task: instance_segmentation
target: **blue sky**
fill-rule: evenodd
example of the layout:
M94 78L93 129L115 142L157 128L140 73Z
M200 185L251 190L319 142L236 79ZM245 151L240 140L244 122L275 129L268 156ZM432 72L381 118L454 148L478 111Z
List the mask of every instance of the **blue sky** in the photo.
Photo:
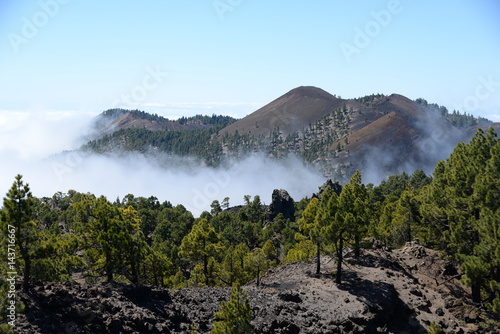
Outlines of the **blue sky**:
M0 108L5 122L7 112L38 112L95 114L115 106L137 108L171 117L218 113L242 117L299 85L315 85L342 97L357 97L374 93L400 93L412 99L420 97L445 106L500 121L500 2L496 0L445 1L351 1L329 0L296 1L232 0L144 0L140 1L54 0L29 1L1 0L0 5Z
M266 165L265 159L247 160L229 170L198 170L193 174L187 171L161 170L139 156L125 162L101 156L84 156L77 151L64 155L57 153L78 148L86 140L86 130L92 117L111 107L139 109L172 118L202 114L222 114L243 117L292 89L302 85L314 85L346 99L376 93L400 93L412 99L421 97L444 106L500 121L500 0L455 1L377 0L354 1L338 0L99 0L0 0L0 194L6 194L16 173L21 173L30 184L36 196L51 196L56 192L71 189L105 195L112 199L130 193L181 203L198 213L209 208L210 201L230 196L232 205L241 203L244 194L259 195L264 201L269 198L273 187L287 189L296 200L312 193L323 180L318 172L306 170L296 161ZM304 177L298 178L296 167Z

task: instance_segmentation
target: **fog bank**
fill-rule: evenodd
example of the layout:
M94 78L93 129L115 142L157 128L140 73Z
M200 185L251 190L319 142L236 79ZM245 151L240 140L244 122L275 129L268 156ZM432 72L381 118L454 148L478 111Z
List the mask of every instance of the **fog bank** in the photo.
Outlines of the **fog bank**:
M219 168L203 167L195 159L176 157L164 157L152 159L142 154L130 154L105 156L74 151L59 152L78 148L86 140L87 126L91 120L90 116L85 117L75 113L70 113L60 117L45 117L41 114L32 117L4 115L0 133L0 195L4 196L12 184L15 175L22 174L25 182L29 183L33 194L38 197L51 196L58 191L65 192L71 189L81 192L89 192L98 196L105 195L111 202L128 194L147 197L155 195L161 202L170 201L173 205L182 204L196 216L205 210L209 211L212 201L230 197L230 206L242 204L244 195L259 195L263 203L270 204L273 189L286 189L295 200L312 195L325 180L319 172L307 167L297 158L291 157L281 160L273 160L260 156L252 156Z

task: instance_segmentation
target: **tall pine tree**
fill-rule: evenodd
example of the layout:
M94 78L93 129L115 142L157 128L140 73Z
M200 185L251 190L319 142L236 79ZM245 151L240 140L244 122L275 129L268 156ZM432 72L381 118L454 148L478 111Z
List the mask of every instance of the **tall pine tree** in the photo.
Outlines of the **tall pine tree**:
M29 284L31 276L31 268L33 259L37 245L37 230L35 222L32 220L32 216L34 201L29 185L24 183L22 179L22 175L17 175L13 184L3 201L3 208L2 217L5 222L15 228L15 244L20 253L20 257L23 263L23 290L26 291L29 289Z

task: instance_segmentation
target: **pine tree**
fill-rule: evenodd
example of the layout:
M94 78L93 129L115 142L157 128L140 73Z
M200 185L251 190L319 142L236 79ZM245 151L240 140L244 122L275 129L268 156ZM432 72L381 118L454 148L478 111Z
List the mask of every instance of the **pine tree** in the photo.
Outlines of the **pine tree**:
M276 247L274 243L271 239L267 239L262 247L262 251L263 251L266 257L269 262L270 266L274 266L278 260L278 255Z
M115 206L103 196L97 198L93 195L83 195L80 201L74 204L80 218L79 231L91 269L90 275L98 277L104 276L107 282L113 282L115 274L121 274L128 278L132 283L138 283L140 269L144 262L149 249L140 227L140 221L134 208L130 206L124 209Z
M490 148L490 157L486 164L483 172L479 174L474 185L474 200L477 202L482 202L484 206L494 211L499 208L500 198L500 140L497 140L496 144Z
M402 245L406 242L412 241L413 237L413 232L419 220L419 215L418 206L412 189L406 189L401 195L396 204L394 215L392 222L393 229L396 243L398 246Z
M475 249L483 242L479 230L484 209L484 198L475 197L474 189L481 176L485 171L485 167L491 157L492 148L496 142L494 133L491 129L486 135L479 129L474 138L467 144L458 144L447 162L447 169L444 174L448 181L448 189L450 196L450 206L446 207L450 223L450 227L444 238L449 241L451 253L461 262L465 275L464 280L471 288L473 302L481 302L481 290L487 280L487 270L485 266L485 262Z
M354 222L352 225L348 226L349 232L354 240L354 255L357 259L360 255L360 242L363 237L367 233L369 212L368 211L368 195L365 187L362 183L362 175L357 169L350 181L346 186L347 186L346 192L351 193L346 196L351 202L351 206L347 206L352 214ZM345 204L345 201L341 202Z
M394 202L392 203L388 203L381 208L380 216L373 229L373 234L377 239L381 240L386 247L392 246L394 233L393 226L393 219L395 208L396 203Z
M20 253L23 264L23 290L28 291L29 287L29 283L31 276L31 269L34 253L38 245L37 238L37 231L35 222L31 219L34 205L34 199L31 193L29 185L24 183L22 179L22 175L17 175L13 184L3 201L3 207L2 220L15 229L15 243Z
M229 207L229 202L230 198L229 197L225 197L222 202L222 208L226 209L226 211Z
M350 218L348 219L339 212L340 206L339 196L333 191L326 205L321 207L321 210L318 211L318 218L328 223L325 234L329 241L333 244L337 263L337 269L335 279L337 284L341 284L342 266L344 245L348 224L352 222Z
M125 275L129 278L130 281L135 284L139 283L139 275L142 267L143 267L147 254L152 251L147 244L143 233L140 229L140 225L141 221L138 217L137 211L131 206L124 209L119 207L119 217L121 221L121 228L118 233L118 237L115 241L117 246L121 248L124 262Z
M209 224L207 220L203 218L198 221L192 228L192 229L183 239L179 249L179 256L188 258L196 262L201 261L205 284L210 284L211 278L209 271L209 260L219 252L222 248L222 243L221 243L218 235L213 227Z
M218 200L214 200L210 205L211 209L210 213L213 215L216 215L222 212L222 208Z
M260 284L260 278L261 274L265 272L268 268L269 262L265 254L261 248L255 248L252 252L248 253L245 259L246 266L252 274L253 277L256 278L256 285L259 286Z
M368 204L368 198L366 189L361 182L361 174L357 170L351 178L349 183L344 186L339 197L334 192L330 197L326 206L320 209L318 213L319 218L324 221L329 223L327 230L327 234L334 247L336 256L337 268L335 280L337 284L341 284L343 253L344 248L350 238L354 239L354 248L356 257L360 255L360 241L361 237L367 228L368 218L367 208Z
M320 222L326 222L326 219L321 219L318 215L318 210L320 206L319 200L317 198L313 198L309 203L304 211L303 210L302 216L298 221L299 228L302 233L309 237L316 246L316 274L320 275L320 257L321 247L324 240L324 234L321 230Z
M171 261L166 255L159 251L155 249L151 248L146 248L146 255L144 260L143 269L142 271L145 272L145 276L143 280L146 284L152 284L156 286L164 286L164 281L167 275L173 266ZM178 288L175 285L174 288ZM180 274L182 277L182 272Z
M210 332L213 334L248 334L253 333L253 327L251 323L252 311L248 300L248 296L245 290L241 288L239 284L232 289L229 301L227 302L221 302L220 311L215 314L214 329Z
M485 134L480 128L468 144L460 143L447 160L438 163L434 172L434 178L431 185L423 187L420 198L422 205L420 210L424 222L431 230L435 231L440 239L440 244L445 246L445 251L459 261L464 272L463 280L471 287L472 298L474 302L482 302L483 291L489 294L488 300L495 300L498 293L498 285L500 281L500 270L495 252L498 244L495 221L499 195L498 189L499 167L499 142L492 128Z
M225 252L226 254L222 262L221 266L220 279L227 285L231 286L235 283L239 283L242 284L247 282L251 277L245 262L245 258L247 257L250 252L250 250L245 243L241 243L234 247L231 246L227 248Z

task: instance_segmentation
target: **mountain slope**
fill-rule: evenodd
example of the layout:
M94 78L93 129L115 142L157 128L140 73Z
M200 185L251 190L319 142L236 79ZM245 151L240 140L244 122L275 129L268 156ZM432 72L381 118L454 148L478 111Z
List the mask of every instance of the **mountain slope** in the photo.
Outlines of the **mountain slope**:
M351 166L346 176L356 169L362 170L377 180L387 176L405 171L410 172L416 169L422 169L429 173L431 173L437 161L444 159L449 155L457 143L470 140L479 127L489 127L500 128L498 123L487 123L480 119L473 125L461 128L453 124L446 115L440 114L430 108L397 94L374 100L372 107L387 114L359 129L354 129L343 139L332 144L328 149L332 150L340 146L342 150L332 162L338 166Z
M249 134L254 135L268 135L272 130L279 128L282 135L287 135L296 131L301 130L308 125L315 122L334 110L344 106L351 107L364 108L361 104L355 101L338 98L319 88L310 86L302 86L292 90L254 112L230 125L220 132L221 136L226 133L233 134L237 132L241 135Z
M100 153L118 150L146 152L163 152L170 154L195 156L214 166L220 163L224 158L237 159L250 154L260 154L279 159L293 154L318 168L325 176L345 181L357 168L366 176L365 181L376 183L389 175L421 169L430 174L438 160L446 158L458 142L470 140L477 128L492 126L500 130L499 124L492 123L487 120L456 112L451 113L445 108L420 99L413 101L401 95L393 94L389 96L376 94L354 99L341 99L317 87L303 86L292 90L240 120L222 116L198 116L172 121L159 116L137 111L105 111L109 123L101 127L101 133L108 134L84 147Z
M351 132L346 138L331 145L330 149L342 146L341 150L334 161L337 165L351 166L350 170L359 169L377 179L383 178L387 175L417 169L423 169L427 172L431 172L436 162L447 157L457 142L467 139L468 134L454 127L445 119L401 95L394 94L374 102L373 107L387 114L361 128Z

